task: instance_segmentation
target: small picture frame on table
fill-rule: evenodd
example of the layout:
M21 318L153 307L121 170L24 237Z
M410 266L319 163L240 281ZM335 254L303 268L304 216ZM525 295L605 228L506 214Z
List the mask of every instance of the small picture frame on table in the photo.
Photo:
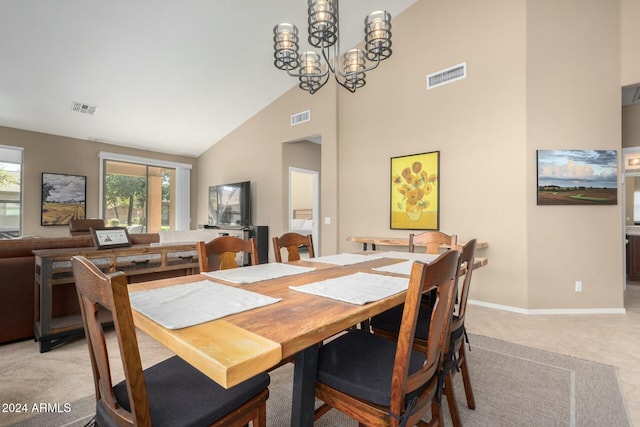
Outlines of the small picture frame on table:
M108 249L120 247L131 247L132 243L126 227L107 227L103 228L91 228L91 232L95 245L97 249Z

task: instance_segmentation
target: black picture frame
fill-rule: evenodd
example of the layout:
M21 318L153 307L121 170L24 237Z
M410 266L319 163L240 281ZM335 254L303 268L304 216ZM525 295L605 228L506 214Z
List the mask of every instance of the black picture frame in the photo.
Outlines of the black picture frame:
M105 227L103 228L91 228L91 234L97 249L108 249L122 247L131 247L132 243L126 227Z
M42 172L41 203L41 226L47 226L68 225L71 219L86 219L86 176L54 173Z

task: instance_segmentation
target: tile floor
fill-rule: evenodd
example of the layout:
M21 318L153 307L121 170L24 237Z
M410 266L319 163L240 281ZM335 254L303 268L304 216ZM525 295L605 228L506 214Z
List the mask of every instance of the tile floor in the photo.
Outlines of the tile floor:
M467 325L470 332L529 346L611 365L616 367L633 425L640 426L640 362L640 303L640 284L630 284L625 293L626 314L602 315L525 315L469 305ZM93 393L93 381L86 346L83 340L78 340L47 353L39 354L36 342L26 341L0 346L0 402L53 403L70 402ZM145 335L140 333L139 340L144 366L151 365L167 357L170 353L164 347ZM29 414L9 414L0 412L0 426L7 425L25 418ZM119 363L117 359L111 362L114 367Z

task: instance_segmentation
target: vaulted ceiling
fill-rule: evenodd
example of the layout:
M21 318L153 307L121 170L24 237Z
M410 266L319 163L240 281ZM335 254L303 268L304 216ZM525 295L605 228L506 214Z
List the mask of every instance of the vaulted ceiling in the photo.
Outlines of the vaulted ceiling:
M0 8L0 126L4 126L175 154L197 156L296 84L296 80L273 66L272 29L280 21L297 24L304 42L301 49L306 50L306 1L302 0L109 0L1 0ZM340 12L343 50L358 43L363 37L363 19L372 10L386 9L395 17L417 0L342 0ZM73 102L98 107L93 115L73 111Z

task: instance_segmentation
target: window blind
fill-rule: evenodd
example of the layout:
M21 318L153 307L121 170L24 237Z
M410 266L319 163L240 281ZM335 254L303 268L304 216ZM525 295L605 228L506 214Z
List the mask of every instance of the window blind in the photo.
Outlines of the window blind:
M0 145L0 162L7 163L14 163L21 164L22 160L23 148L19 147L15 147Z

